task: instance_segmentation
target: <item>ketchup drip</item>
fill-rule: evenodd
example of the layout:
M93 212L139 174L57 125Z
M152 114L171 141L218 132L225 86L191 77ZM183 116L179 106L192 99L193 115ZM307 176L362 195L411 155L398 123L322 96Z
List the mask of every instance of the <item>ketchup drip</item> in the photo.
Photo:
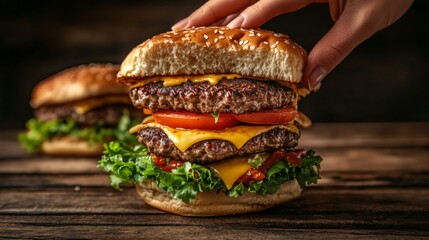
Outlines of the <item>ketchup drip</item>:
M170 172L174 169L175 169L183 165L184 163L185 162L174 160L170 160L167 164L166 158L158 157L154 157L153 160L156 165L164 171L169 172Z
M300 149L290 152L285 153L284 150L279 150L275 152L266 159L258 169L252 168L245 173L237 179L237 181L246 185L249 185L251 181L259 181L264 179L265 175L269 168L270 168L276 163L281 160L287 160L290 166L298 166L302 165L302 157L305 153L305 151Z

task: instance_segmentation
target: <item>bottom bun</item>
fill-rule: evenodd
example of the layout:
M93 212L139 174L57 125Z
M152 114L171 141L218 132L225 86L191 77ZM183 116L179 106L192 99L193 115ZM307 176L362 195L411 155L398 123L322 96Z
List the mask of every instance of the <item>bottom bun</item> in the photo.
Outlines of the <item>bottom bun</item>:
M63 137L56 137L49 141L44 141L42 144L42 152L47 155L64 156L74 156L89 157L100 156L103 151L103 144L91 144L87 141L82 139L67 136Z
M219 216L255 212L263 210L285 202L298 197L302 191L296 179L283 184L279 190L279 191L274 194L268 194L262 195L254 193L246 192L240 197L233 198L228 196L221 192L211 191L202 193L198 193L196 199L191 200L189 204L184 203L179 199L175 199L168 193L157 187L154 182L146 181L140 184L136 185L137 191L140 197L149 205L164 211L184 216Z

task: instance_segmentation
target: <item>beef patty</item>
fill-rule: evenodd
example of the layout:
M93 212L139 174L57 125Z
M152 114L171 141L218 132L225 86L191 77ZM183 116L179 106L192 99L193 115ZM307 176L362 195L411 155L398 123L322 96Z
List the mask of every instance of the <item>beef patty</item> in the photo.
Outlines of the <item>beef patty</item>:
M134 88L130 92L130 98L136 108L147 108L154 111L159 110L164 110L187 111L201 113L230 113L239 114L269 109L275 109L285 107L291 104L296 98L294 91L285 86L279 84L274 81L261 81L241 78L230 80L221 80L218 84L212 85L208 82L200 82L196 83L188 82L179 85L163 87L163 82L156 82L150 83Z
M112 104L110 105L105 105L91 110L83 114L80 114L76 112L73 106L69 105L63 105L47 106L36 109L34 113L37 119L42 121L46 121L64 118L70 118L74 120L79 124L90 125L96 124L100 119L106 125L116 125L119 121L123 114L124 110L128 110L131 118L142 119L143 115L141 111L134 109L131 105L121 104Z
M206 140L197 143L188 148L185 152L181 152L161 129L157 128L147 128L139 131L137 138L139 142L147 146L149 152L161 157L166 157L178 160L200 163L206 163L218 161L233 156L244 156L258 153L269 152L283 148L292 148L296 146L299 136L298 134L292 133L285 129L279 127L258 135L248 141L242 148L238 149L230 142L222 140Z

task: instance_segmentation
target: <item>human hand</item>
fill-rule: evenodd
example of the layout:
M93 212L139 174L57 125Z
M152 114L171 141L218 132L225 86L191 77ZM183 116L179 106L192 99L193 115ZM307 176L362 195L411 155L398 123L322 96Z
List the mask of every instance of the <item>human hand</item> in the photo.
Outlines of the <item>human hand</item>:
M239 0L235 1L227 0L210 0L205 4L194 12L188 17L175 24L171 29L178 30L195 26L214 25L226 25L231 28L257 28L269 20L281 14L296 11L314 2L323 3L329 3L330 11L331 16L335 23L328 33L315 45L309 54L303 73L303 81L307 88L311 90L316 86L358 45L370 37L376 32L390 25L402 16L411 5L414 0Z

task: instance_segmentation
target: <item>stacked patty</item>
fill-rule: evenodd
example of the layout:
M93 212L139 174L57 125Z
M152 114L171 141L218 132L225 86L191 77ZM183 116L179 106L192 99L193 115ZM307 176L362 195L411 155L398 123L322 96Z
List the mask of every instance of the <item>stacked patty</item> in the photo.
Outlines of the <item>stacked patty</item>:
M241 78L237 78L230 80L221 80L218 84L213 85L208 82L200 82L196 83L188 82L178 85L164 87L162 82L149 83L139 87L133 88L130 92L131 100L136 108L148 108L154 110L163 110L186 111L200 113L229 113L240 114L268 109L274 109L287 106L296 100L295 93L290 89L273 81L263 81Z
M154 82L133 88L130 93L131 100L136 108L147 108L153 110L168 110L218 114L227 113L240 114L270 109L276 109L288 106L294 103L297 97L292 89L273 81L265 81L242 78L224 79L213 85L208 82L187 82L177 85L164 87L162 82ZM138 141L148 147L148 151L156 155L183 161L206 163L218 161L235 156L244 156L273 151L284 148L294 148L297 144L299 135L291 132L283 126L279 125L273 127L267 131L256 136L248 141L244 146L239 149L230 142L216 139L207 140L196 143L183 152L179 150L162 130L158 128L146 128L138 131Z
M117 124L123 115L125 109L130 113L130 118L142 118L142 114L140 112L136 112L132 106L128 104L117 103L117 104L104 105L90 110L90 111L83 113L79 113L76 109L72 104L68 105L58 105L44 106L39 108L34 111L34 114L36 118L42 121L57 120L55 119L69 118L74 120L78 123L82 125L92 125L102 121L104 125L108 126L112 126Z

